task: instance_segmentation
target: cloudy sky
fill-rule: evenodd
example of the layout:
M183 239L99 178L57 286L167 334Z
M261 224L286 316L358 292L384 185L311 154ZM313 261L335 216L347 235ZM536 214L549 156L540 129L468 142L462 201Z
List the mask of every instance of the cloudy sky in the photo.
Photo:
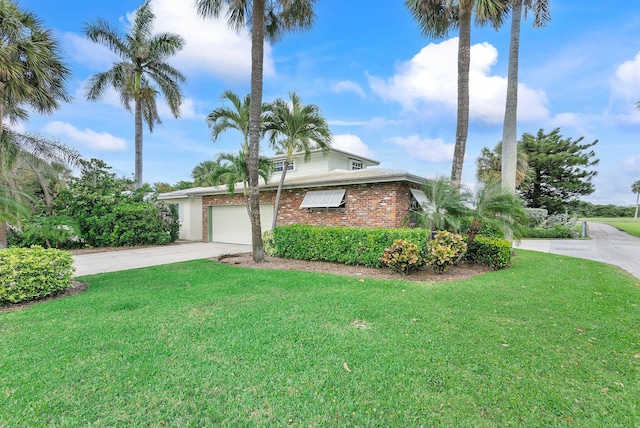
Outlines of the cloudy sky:
M269 101L296 92L304 102L320 106L334 133L333 146L379 160L382 167L399 168L424 177L450 173L455 135L457 34L441 39L425 39L401 0L317 0L315 25L311 31L288 34L280 43L266 46L264 100ZM636 202L629 186L640 177L640 111L633 108L640 97L640 2L632 1L617 2L615 8L600 0L550 0L552 20L546 27L533 29L531 19L523 22L521 43L518 135L561 127L562 136L600 142L594 147L600 161L591 202L630 205ZM144 135L144 181L150 183L189 180L193 167L223 151L238 150L242 137L232 130L212 143L204 117L221 104L220 95L227 88L243 96L249 92L250 42L246 33L236 33L226 28L225 21L203 20L196 15L192 0L152 0L157 32L168 31L183 35L187 46L171 62L189 78L183 89L185 97L181 119L174 119L163 104L159 110L163 123ZM118 175L133 176L134 164L134 117L120 106L117 94L109 92L100 103L86 101L83 94L90 75L109 69L115 58L108 50L83 38L83 26L100 18L124 31L132 12L142 3L137 0L89 1L51 0L21 0L20 5L40 17L57 34L74 75L68 86L75 99L52 116L33 116L24 128L54 137L78 149L84 156L104 159ZM470 124L463 178L468 185L475 182L475 159L483 147L493 147L501 139L506 87L509 25L501 29L477 28L472 29ZM263 143L264 154L273 154Z

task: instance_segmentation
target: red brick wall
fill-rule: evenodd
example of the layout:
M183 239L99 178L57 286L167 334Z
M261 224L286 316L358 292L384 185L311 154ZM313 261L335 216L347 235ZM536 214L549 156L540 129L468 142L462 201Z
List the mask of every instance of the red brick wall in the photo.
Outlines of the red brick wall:
M373 227L402 227L403 218L409 213L411 198L409 183L404 182L392 182L361 185L333 186L318 188L307 188L283 190L281 197L277 225L304 224L338 226ZM346 189L345 196L346 203L344 208L318 209L307 210L299 208L307 191L338 189ZM218 195L204 196L202 206L203 238L204 243L208 240L208 207L212 205L236 205L244 203L244 196L238 194L232 197L226 195ZM275 199L275 191L260 191L260 203L273 204ZM410 187L419 188L415 184Z

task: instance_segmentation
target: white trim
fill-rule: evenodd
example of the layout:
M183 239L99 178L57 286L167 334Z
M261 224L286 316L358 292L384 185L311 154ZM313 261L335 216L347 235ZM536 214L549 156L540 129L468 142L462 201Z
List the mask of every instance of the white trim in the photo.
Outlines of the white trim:
M279 173L283 172L284 168L284 164L285 162L284 160L280 160L278 161L274 161L274 173ZM292 160L288 165L287 171L291 171L295 170L295 160Z
M344 202L345 189L336 189L334 190L312 191L307 192L299 208L339 208Z
M422 207L427 204L429 202L427 198L425 193L422 190L416 189L411 188L410 190L413 196L420 207Z

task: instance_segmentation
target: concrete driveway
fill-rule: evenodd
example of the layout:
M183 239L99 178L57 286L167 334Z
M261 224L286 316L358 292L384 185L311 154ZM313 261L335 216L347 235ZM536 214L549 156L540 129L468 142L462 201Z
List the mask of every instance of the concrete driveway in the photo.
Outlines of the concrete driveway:
M217 257L224 254L231 254L247 252L251 252L252 249L250 245L214 243L190 242L181 244L128 250L93 253L73 256L76 272L75 277L87 275L159 265L191 260Z
M572 240L523 240L513 246L522 249L546 252L554 254L570 256L604 262L620 267L640 280L640 239L619 230L612 226L600 223L590 222L588 226L588 235L590 239Z

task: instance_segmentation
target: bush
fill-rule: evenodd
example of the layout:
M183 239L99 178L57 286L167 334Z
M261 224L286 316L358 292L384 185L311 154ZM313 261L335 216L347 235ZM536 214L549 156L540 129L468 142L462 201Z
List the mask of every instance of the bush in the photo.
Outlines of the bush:
M264 232L263 232L262 236L264 249L266 254L269 256L275 256L277 255L277 251L274 244L274 234L272 230L268 230Z
M426 263L430 265L438 274L442 274L462 256L467 251L467 245L464 241L461 235L452 233L447 231L438 231L433 238L428 242L427 249L427 254L425 258Z
M407 275L412 271L418 269L424 262L421 256L419 247L415 244L409 241L401 239L394 240L393 244L384 251L384 254L381 259L382 264L388 267L393 271Z
M54 249L47 249L37 246L29 248L13 248L0 250L0 305L17 303L51 296L59 293L71 286L71 279L74 272L73 261L70 253Z
M506 240L498 238L494 238L477 235L467 249L465 256L466 261L483 264L494 270L498 270L510 266L511 262L511 243Z
M553 229L559 226L565 227L570 230L574 229L577 221L577 218L574 216L570 216L567 214L555 214L548 216L541 226L547 229Z
M402 239L413 242L423 251L426 247L428 239L429 231L425 229L395 228L367 228L297 225L290 225L276 227L273 232L273 243L276 256L304 260L336 262L351 265L361 265L371 267L383 267L381 257L384 253L385 249L391 246L396 239ZM421 258L426 254L420 253Z
M541 208L527 208L526 210L527 216L529 220L529 227L538 227L547 219L548 215L548 210Z
M557 225L552 228L544 228L540 227L524 229L523 234L523 238L555 239L565 239L576 238L578 234L575 230L571 229L561 225Z

